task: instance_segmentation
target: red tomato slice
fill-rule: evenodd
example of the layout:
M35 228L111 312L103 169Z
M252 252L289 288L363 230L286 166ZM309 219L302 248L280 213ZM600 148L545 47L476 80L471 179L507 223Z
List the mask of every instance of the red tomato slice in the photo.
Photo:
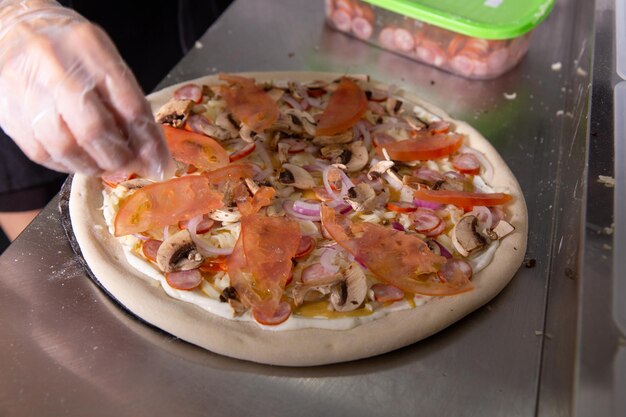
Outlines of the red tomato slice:
M366 95L356 83L347 77L343 77L338 87L331 96L329 102L320 119L317 125L316 132L316 136L328 136L337 134L345 131L355 125L363 115L367 109L368 104Z
M298 249L295 256L296 259L301 259L307 256L314 250L316 243L315 239L310 236L302 236Z
M156 257L158 250L163 241L159 240L149 239L151 240L144 241L142 245L142 251L145 257L151 261L156 263Z
M432 135L427 132L423 132L416 137L392 143L387 143L377 148L377 152L382 156L382 148L384 147L392 160L403 161L429 160L441 158L449 155L455 152L461 147L463 140L463 136L458 134L436 134Z
M209 172L205 172L203 176L208 179L209 183L214 184L219 184L229 180L233 181L248 178L252 178L259 170L257 166L249 163L240 163L238 164L230 164L226 166Z
M230 86L224 86L220 88L220 93L225 100L227 107L237 119L254 131L261 132L274 124L279 115L279 110L277 105L268 94L256 85L253 79L221 73L219 79L228 82Z
M276 192L274 188L270 187L260 187L258 191L254 195L252 198L248 198L246 202L239 202L237 203L239 211L245 216L257 213L261 208L269 205Z
M167 181L148 185L136 191L122 202L115 219L115 236L121 236L136 233L140 233L152 229L176 224L180 221L189 219L197 215L204 214L223 206L222 196L211 188L208 181L203 176L188 176Z
M163 125L167 145L174 159L181 162L193 165L198 168L207 171L213 170L227 165L230 161L228 153L222 147L219 143L207 136L166 125Z
M215 258L206 258L202 265L199 268L201 272L209 273L213 273L223 271L227 271L227 267L226 263L228 258L224 256L220 256Z
M436 296L453 295L471 290L473 286L469 280L457 280L450 282L444 282L436 274L447 259L437 255L429 249L427 244L416 236L374 224L364 222L351 224L350 229L351 237L340 224L336 223L334 210L326 206L322 206L321 213L322 224L337 243L352 254L359 261L363 264L383 283L393 285L406 292Z
M417 208L414 204L407 202L388 202L386 208L389 210L401 213L406 213L413 212L417 210Z
M512 200L512 196L504 193L474 193L458 191L442 190L434 190L420 189L415 191L414 196L418 199L443 204L452 204L457 206L466 208L476 206L495 206L505 204Z
M227 262L231 284L237 291L243 304L253 310L253 314L262 320L276 316L281 309L281 299L284 289L292 271L292 260L298 249L301 238L299 226L296 222L286 218L276 217L269 217L259 214L250 214L243 217L241 221L241 233L236 245Z

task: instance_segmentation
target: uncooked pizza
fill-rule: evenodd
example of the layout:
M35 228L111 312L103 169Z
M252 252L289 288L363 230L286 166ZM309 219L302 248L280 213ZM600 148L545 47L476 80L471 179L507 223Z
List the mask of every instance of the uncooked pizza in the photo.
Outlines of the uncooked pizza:
M292 366L317 365L369 357L411 344L444 328L489 301L510 281L523 260L527 236L527 211L517 180L491 145L472 128L406 92L362 76L319 73L261 73L211 76L170 87L148 97L178 169L172 178L159 182L129 174L98 178L75 175L69 204L73 228L88 266L107 291L134 314L176 336L220 354L257 362Z

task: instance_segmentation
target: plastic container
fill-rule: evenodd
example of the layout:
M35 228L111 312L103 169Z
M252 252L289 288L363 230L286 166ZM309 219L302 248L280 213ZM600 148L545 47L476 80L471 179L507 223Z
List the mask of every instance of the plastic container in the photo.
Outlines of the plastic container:
M555 0L326 0L326 20L331 27L383 48L464 77L474 79L484 79L495 78L515 66L525 55L529 47L532 30L550 13Z

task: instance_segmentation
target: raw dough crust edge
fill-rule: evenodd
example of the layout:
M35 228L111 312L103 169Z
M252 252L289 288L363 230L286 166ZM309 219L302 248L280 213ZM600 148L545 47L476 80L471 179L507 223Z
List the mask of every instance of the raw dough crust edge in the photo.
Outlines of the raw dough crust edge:
M490 301L508 284L523 260L526 248L528 220L526 205L519 185L509 168L489 142L470 126L456 120L457 130L468 135L471 146L485 154L493 166L495 174L491 186L507 187L515 199L508 208L511 223L516 225L515 232L503 239L491 264L473 278L475 290L456 296L439 298L414 309L396 312L348 330L303 329L280 331L265 330L253 323L228 320L212 314L196 306L169 297L157 283L144 276L127 263L120 244L109 233L101 212L102 203L101 180L76 174L72 184L69 207L73 230L86 262L101 285L129 310L146 321L177 337L219 354L260 363L288 366L310 366L355 360L381 354L412 344L445 328ZM319 79L333 80L342 74L308 72L242 73L262 81L290 79L300 81ZM208 76L169 87L148 96L154 112L171 97L172 92L180 85L192 82L201 84L215 82L217 76ZM452 120L446 113L408 93L404 92L405 97L448 120Z

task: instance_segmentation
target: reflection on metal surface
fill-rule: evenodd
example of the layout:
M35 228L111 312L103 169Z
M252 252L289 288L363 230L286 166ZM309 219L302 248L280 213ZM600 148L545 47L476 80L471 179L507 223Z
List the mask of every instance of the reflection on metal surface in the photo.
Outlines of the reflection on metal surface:
M528 57L511 72L496 80L477 82L447 74L367 45L324 26L323 2L300 0L237 0L201 40L203 48L191 51L160 86L220 71L306 70L367 73L384 82L408 89L476 126L497 148L518 178L527 199L530 216L529 257L536 260L534 268L522 268L507 288L485 307L430 339L384 356L339 365L291 369L259 365L222 357L177 340L132 318L102 293L84 274L66 241L54 201L0 259L0 414L15 416L52 415L175 415L254 416L385 415L392 409L395 416L434 415L496 416L569 415L571 402L578 285L590 271L605 271L597 256L589 256L581 268L582 218L586 186L585 163L589 80L577 68L591 73L593 2L560 0L550 18L536 30ZM597 209L588 211L598 225L611 215L599 200ZM606 374L582 364L581 378ZM552 63L563 62L561 71L550 70ZM506 100L504 93L517 95L514 100ZM601 253L602 243L591 245Z

